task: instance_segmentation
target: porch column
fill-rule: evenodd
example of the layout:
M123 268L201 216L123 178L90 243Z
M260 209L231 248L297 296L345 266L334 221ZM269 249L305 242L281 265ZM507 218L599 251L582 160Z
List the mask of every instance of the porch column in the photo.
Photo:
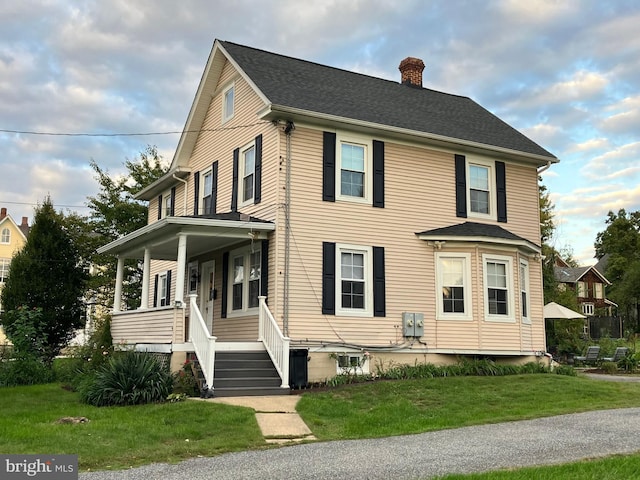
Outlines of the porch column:
M149 304L149 294L150 272L150 266L151 254L149 249L145 248L144 252L143 271L142 283L141 302L139 309L147 309Z
M117 265L116 278L114 298L113 312L121 312L122 294L122 290L124 270L124 257L118 255L117 260Z
M177 267L177 271L175 293L175 301L184 304L184 294L185 284L184 284L186 269L187 245L187 236L181 233L178 238Z

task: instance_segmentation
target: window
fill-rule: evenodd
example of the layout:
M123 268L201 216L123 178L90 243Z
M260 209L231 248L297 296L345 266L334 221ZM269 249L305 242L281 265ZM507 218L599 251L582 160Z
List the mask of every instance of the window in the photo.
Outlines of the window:
M5 283L9 275L9 269L11 260L6 258L1 258L0 261L0 283Z
M583 303L582 306L582 313L585 315L593 316L594 314L594 304L592 303Z
M371 200L372 169L371 164L371 141L355 137L342 137L338 136L337 147L337 153L336 184L338 187L338 199L344 200L370 202Z
M337 315L373 316L373 285L371 260L372 256L372 248L358 246L337 244L336 271L338 275L336 283Z
M213 171L211 170L204 173L202 177L202 189L203 195L202 200L203 214L208 214L212 213L213 194Z
M261 291L262 271L262 253L260 248L254 245L253 248L247 247L231 252L229 259L230 265L230 298L231 312L246 312L259 306L259 296Z
M512 267L512 259L509 257L485 255L483 255L484 291L485 317L487 320L504 321L515 321L514 310Z
M587 283L585 282L577 282L577 296L582 298L586 298L588 296L587 291Z
M242 206L253 202L255 189L255 146L253 144L241 151L240 168L241 188L240 195L240 202Z
M223 123L229 121L234 115L234 99L235 95L234 90L234 84L232 84L223 91L223 116L222 121Z
M9 229L10 228L3 228L0 237L0 243L6 244L10 243L11 233Z
M521 260L519 272L520 276L521 306L521 317L523 323L531 323L529 312L529 266L527 260Z
M495 176L493 172L493 165L489 162L482 162L475 160L468 163L467 169L468 173L468 180L467 184L468 192L468 210L470 216L490 217L494 218L496 215L494 204L495 200Z
M171 194L171 192L168 192L163 195L163 200L164 204L163 207L163 218L166 217L171 216L173 211L173 198Z
M601 283L595 283L594 286L595 298L598 299L603 299L604 297L604 285Z
M332 354L336 359L336 373L340 375L369 374L369 359L370 355L366 352L363 354L350 354L348 353Z
M472 318L471 306L470 263L470 254L460 254L452 253L448 254L440 253L436 253L437 283L437 293L436 297L437 311L437 318L440 320L468 320Z
M158 275L158 296L159 302L158 302L160 306L165 306L169 305L169 289L170 289L168 272L164 272Z

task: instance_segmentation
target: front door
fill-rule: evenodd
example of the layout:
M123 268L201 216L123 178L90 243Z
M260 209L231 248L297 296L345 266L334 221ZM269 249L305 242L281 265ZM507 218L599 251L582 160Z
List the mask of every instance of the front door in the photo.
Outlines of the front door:
M205 323L209 329L210 332L213 333L213 315L215 291L214 279L215 277L215 265L213 260L209 262L206 262L201 265L201 278L200 307Z

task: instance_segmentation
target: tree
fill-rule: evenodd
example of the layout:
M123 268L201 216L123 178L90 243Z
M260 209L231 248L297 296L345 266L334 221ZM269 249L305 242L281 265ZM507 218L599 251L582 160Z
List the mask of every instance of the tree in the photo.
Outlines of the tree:
M167 170L155 146L147 146L136 159L123 162L128 174L124 176L112 177L92 160L91 165L101 189L96 196L88 197L91 212L86 222L81 219L74 219L75 224L70 226L86 247L84 254L93 266L88 286L88 295L101 305L108 306L113 296L115 286L116 266L117 260L111 255L97 255L95 249L145 226L148 221L148 208L144 203L135 199L137 193L164 175ZM127 259L125 263L123 293L123 300L128 309L139 307L141 289L142 269L141 261Z
M631 317L640 318L640 212L627 212L623 208L616 213L608 212L605 230L597 234L595 245L596 257L600 259L607 255L607 267L604 275L613 283L608 296L615 302Z
M2 303L5 309L2 320L7 335L15 345L24 344L23 339L17 337L27 330L38 336L38 357L49 364L73 336L75 330L84 325L84 305L82 300L86 277L80 262L76 246L64 227L63 215L55 212L51 199L47 197L35 211L34 222L25 246L12 258L10 275L2 292ZM38 315L27 315L26 312L38 310Z

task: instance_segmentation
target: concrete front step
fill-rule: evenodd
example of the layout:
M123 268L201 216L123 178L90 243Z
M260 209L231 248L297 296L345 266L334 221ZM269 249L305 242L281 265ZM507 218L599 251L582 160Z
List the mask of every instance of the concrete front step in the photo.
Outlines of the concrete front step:
M276 387L227 387L220 388L216 387L214 390L214 398L227 397L257 396L267 396L290 395L290 389L286 388Z
M225 378L218 378L220 377L214 379L214 389L232 387L264 387L269 388L274 387L278 388L281 384L281 379L278 377L247 377Z

